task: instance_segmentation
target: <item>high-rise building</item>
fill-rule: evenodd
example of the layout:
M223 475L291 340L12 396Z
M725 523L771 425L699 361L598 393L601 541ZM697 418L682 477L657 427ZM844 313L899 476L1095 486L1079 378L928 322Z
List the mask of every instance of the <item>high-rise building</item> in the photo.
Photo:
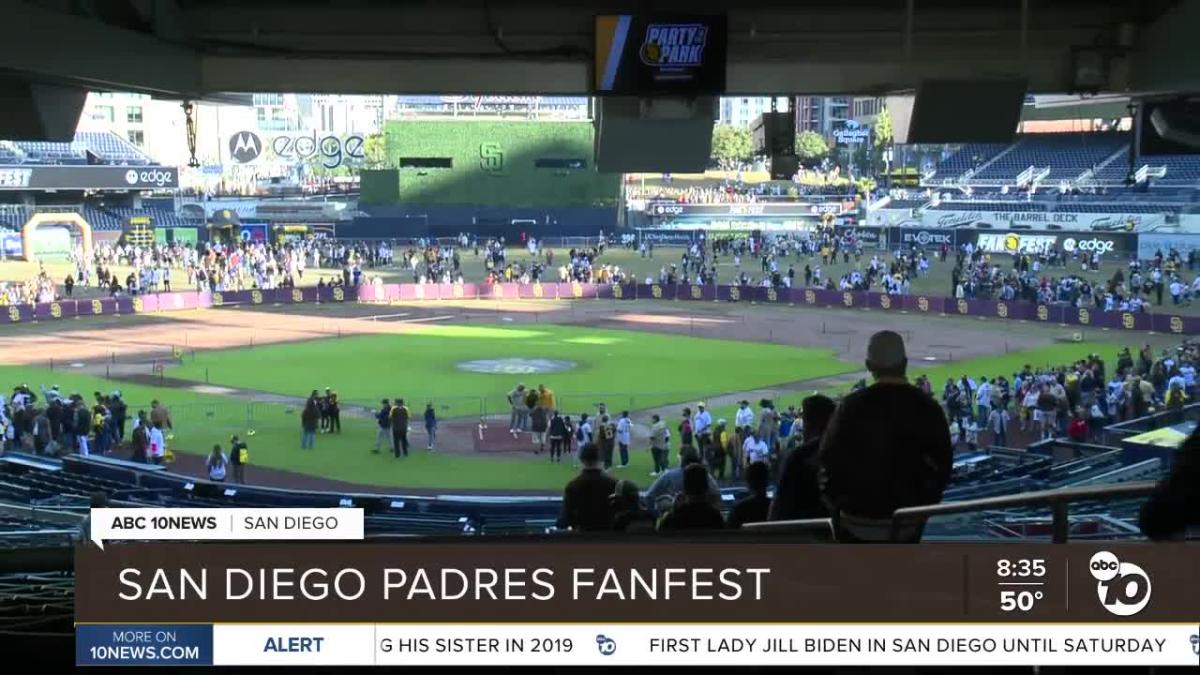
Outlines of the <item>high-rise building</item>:
M796 132L811 131L829 138L832 134L833 130L850 118L851 98L843 97L798 96L795 100L797 114L796 121Z
M771 111L771 101L775 101L777 111L789 111L789 97L724 97L720 99L718 122L722 124L726 124L738 127L748 127L760 114Z

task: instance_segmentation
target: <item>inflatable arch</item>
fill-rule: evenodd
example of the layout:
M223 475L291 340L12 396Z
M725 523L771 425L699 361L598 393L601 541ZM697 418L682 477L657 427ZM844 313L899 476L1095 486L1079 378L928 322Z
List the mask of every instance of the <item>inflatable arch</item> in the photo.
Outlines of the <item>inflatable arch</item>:
M92 244L93 240L91 227L82 216L76 213L35 213L25 224L22 228L22 247L25 260L30 261L35 260L33 234L40 225L51 223L72 225L78 229L80 233L85 258L90 258L92 251Z

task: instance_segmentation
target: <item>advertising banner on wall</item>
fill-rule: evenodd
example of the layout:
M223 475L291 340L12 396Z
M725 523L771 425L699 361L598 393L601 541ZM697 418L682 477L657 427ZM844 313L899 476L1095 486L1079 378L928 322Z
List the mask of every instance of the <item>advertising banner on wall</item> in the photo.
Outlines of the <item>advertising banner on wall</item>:
M1149 213L1060 212L1040 211L991 211L984 209L965 209L928 209L921 214L923 225L927 227L953 227L982 224L1000 228L1010 228L1016 225L1055 225L1064 229L1085 230L1112 228L1124 228L1130 223L1143 228L1164 224L1166 215Z
M1154 257L1156 253L1160 252L1165 256L1173 249L1177 251L1185 258L1190 251L1200 249L1200 234L1165 234L1151 233L1138 235L1138 247L1137 251L1139 259L1149 259Z
M1058 248L1068 253L1129 254L1137 249L1137 235L1128 233L1067 232L1025 231L1016 232L1006 231L981 231L961 229L954 231L958 246L968 242L987 253L1007 254L1020 253L1043 254L1054 248Z
M850 235L863 245L864 248L880 248L888 246L887 230L883 228L867 227L859 227L837 226L835 229L837 236L842 237Z
M948 245L952 247L956 246L955 230L945 230L921 228L896 227L888 229L888 246L892 249L910 249L914 247L924 249L937 249L944 245Z
M175 167L155 166L140 166L134 167L118 166L46 165L31 166L27 165L11 166L0 166L0 189L57 189L74 190L97 189L158 189L179 187L178 171Z

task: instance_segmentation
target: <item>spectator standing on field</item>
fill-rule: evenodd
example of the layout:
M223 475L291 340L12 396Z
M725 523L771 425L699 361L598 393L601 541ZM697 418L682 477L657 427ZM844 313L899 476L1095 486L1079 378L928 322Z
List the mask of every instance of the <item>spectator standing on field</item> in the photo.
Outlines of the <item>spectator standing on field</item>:
M391 424L393 439L393 450L395 458L400 458L402 452L404 457L408 456L409 445L408 434L410 418L410 413L402 398L397 398L391 412Z
M226 478L228 465L229 463L227 458L219 444L215 444L211 452L206 461L206 467L208 474L209 480L215 482L224 482Z
M391 411L392 407L389 399L381 399L381 409L374 414L377 422L377 433L373 453L379 453L382 446L386 445L391 445L392 441L391 418Z
M435 444L438 424L433 404L429 401L425 409L423 417L424 425L427 435L427 450L431 452L435 450Z
M666 471L668 467L667 429L665 423L661 420L659 415L655 414L651 418L650 441L653 469L650 475L654 477Z
M621 412L616 425L616 439L619 450L620 460L619 468L627 468L629 463L629 449L631 438L632 425L629 416L628 410Z
M315 436L317 432L320 419L320 414L318 408L318 402L315 396L311 396L306 402L301 414L302 438L301 449L313 449L315 442Z
M550 454L550 460L553 462L560 462L570 438L570 432L568 428L566 419L559 414L558 411L554 411L549 426Z
M249 461L249 453L247 444L240 440L239 436L233 435L230 440L231 445L230 454L230 463L233 469L233 474L234 482L238 484L245 484L245 467Z

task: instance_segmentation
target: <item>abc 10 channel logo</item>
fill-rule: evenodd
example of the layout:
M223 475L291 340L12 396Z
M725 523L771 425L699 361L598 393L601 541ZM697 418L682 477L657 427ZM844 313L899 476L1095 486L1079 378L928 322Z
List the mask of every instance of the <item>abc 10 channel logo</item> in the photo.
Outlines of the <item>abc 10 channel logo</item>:
M1102 606L1111 613L1123 617L1136 615L1146 607L1150 600L1152 587L1150 577L1139 565L1120 561L1114 553L1107 551L1099 551L1091 557L1088 568L1091 575L1097 582L1097 593Z

